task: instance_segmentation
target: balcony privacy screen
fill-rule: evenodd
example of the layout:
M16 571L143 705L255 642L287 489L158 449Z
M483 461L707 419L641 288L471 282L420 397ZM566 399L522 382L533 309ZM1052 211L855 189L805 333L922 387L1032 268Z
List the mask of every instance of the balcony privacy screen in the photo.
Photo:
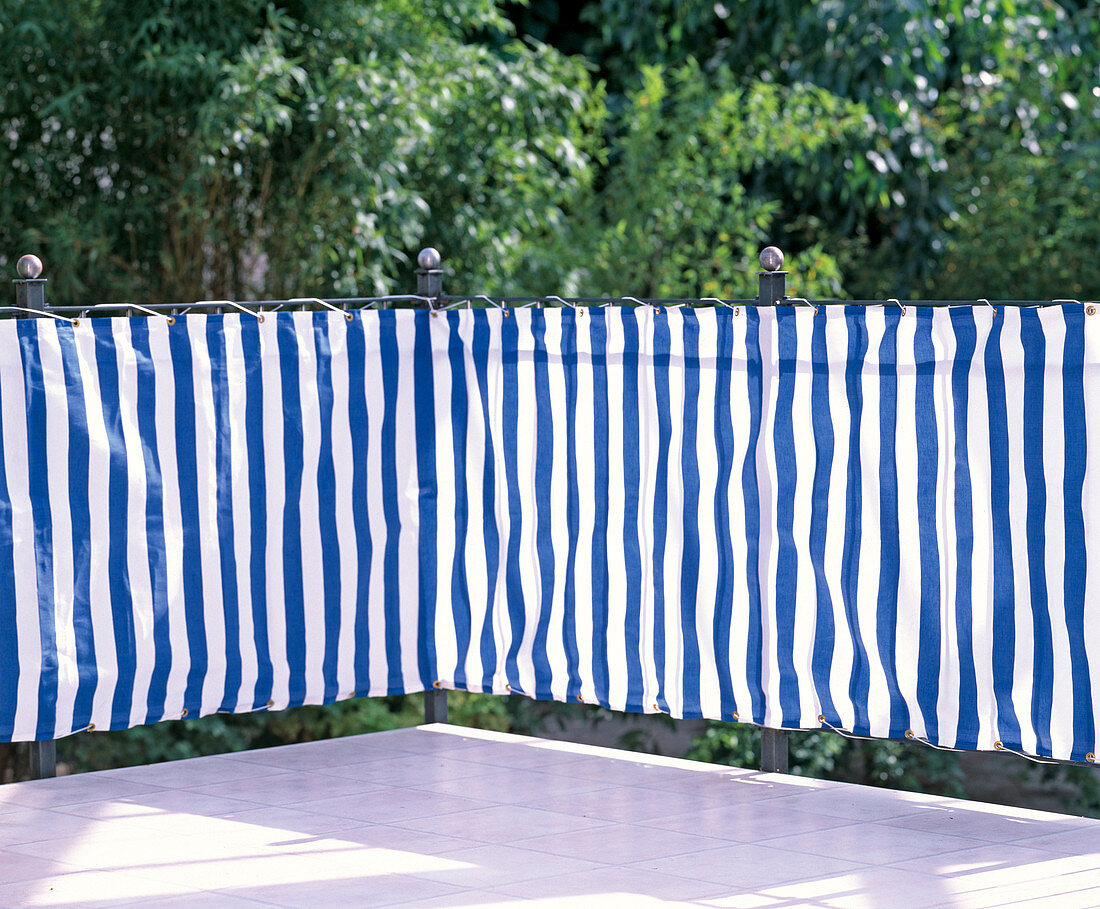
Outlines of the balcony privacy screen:
M90 726L114 729L171 718L451 687L791 727L830 725L874 736L916 735L959 748L1007 747L1079 761L1094 750L1100 687L1100 571L1100 492L1087 453L1100 451L1100 320L1081 307L912 309L872 308L502 310L276 314L85 320L76 326L46 320L0 321L0 739L50 739Z

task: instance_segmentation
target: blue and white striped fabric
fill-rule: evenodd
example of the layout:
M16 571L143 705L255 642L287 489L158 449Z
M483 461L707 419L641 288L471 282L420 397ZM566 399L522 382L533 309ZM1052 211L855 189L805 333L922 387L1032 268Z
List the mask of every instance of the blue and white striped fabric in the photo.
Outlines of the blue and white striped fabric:
M91 726L114 729L187 715L242 711L444 687L599 703L612 708L812 729L825 724L879 737L917 736L962 749L996 746L1081 761L1096 748L1100 642L1100 572L1100 484L1087 452L1100 450L1100 323L1077 304L1036 309L793 308L405 311L190 316L167 320L0 321L0 740L51 739Z

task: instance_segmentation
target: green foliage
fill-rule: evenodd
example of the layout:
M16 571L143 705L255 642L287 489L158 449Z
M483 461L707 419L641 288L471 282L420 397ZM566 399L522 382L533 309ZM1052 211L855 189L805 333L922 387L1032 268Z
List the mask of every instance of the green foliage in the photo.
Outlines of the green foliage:
M643 68L640 87L628 95L618 134L612 140L607 176L586 217L579 218L583 257L571 282L588 293L633 294L656 297L755 297L756 255L770 241L783 209L761 177L764 171L814 160L819 154L866 138L863 110L813 86L777 87L760 83L742 90L727 68L705 74L693 60L672 69ZM836 296L841 290L836 264L817 243L793 255L786 265L798 276L798 292L805 296ZM803 219L811 235L821 226L815 219Z
M788 741L790 771L797 775L910 791L935 793L953 797L965 797L964 779L955 757L949 753L900 741L871 741L849 739L829 731L791 731ZM760 767L760 729L756 726L711 722L702 736L697 738L687 756L692 759L755 769Z
M510 287L513 276L537 266L573 197L588 185L603 114L600 91L591 84L584 66L547 47L516 42L490 0L282 3L248 0L228 5L207 0L166 5L156 0L18 0L0 12L0 247L5 257L37 251L48 264L56 302L389 292L419 246L432 241L481 288Z

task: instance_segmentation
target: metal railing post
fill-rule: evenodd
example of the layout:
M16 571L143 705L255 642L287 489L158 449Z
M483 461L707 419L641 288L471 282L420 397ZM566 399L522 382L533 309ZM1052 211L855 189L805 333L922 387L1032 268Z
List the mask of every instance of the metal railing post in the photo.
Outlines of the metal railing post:
M441 257L439 251L429 246L419 252L417 260L420 267L416 270L417 282L417 295L431 298L427 305L431 309L437 309L442 292L442 280Z
M46 309L45 290L46 279L40 277L43 270L43 262L35 255L24 255L18 260L16 268L20 278L13 281L16 295L16 306L28 309L41 310Z
M28 775L30 779L42 779L56 777L56 743L53 739L48 741L37 741L27 743L28 761Z
M761 772L787 773L789 769L788 746L789 731L781 729L761 728Z
M443 291L442 280L441 255L435 248L429 247L420 251L417 258L419 267L416 271L418 296L429 298L426 302L416 301L417 308L425 307L434 310L439 308ZM448 723L448 707L447 690L439 688L431 688L424 692L424 711L426 723Z
M773 246L768 246L759 254L759 261L763 271L758 272L759 286L758 306L774 306L786 299L785 279L787 272L781 270L784 258L782 251Z

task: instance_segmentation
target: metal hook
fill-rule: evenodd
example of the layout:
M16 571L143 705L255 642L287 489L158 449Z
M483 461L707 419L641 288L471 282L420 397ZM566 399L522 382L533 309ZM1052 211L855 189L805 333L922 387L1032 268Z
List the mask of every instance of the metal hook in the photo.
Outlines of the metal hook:
M320 298L312 297L306 297L302 298L292 298L287 302L294 303L316 303L323 306L332 311L342 313L347 321L352 321L353 317L352 314Z
M792 304L802 304L813 309L815 316L818 312L818 307L804 298L787 297L785 302Z
M166 319L168 325L172 325L176 322L172 315L165 314L139 304L131 303L120 304L102 303L100 304L95 304L89 309L113 309L122 307L137 310L151 316L158 316Z
M25 312L41 316L47 316L53 319L67 322L75 326L79 324L79 319L71 318L47 311L18 306L5 306L0 309Z
M264 316L262 312L253 311L234 301L230 300L202 300L191 304L196 306L209 305L228 305L233 307L244 313L252 316L256 318L258 322L264 322Z
M643 301L631 296L624 296L620 298L621 300L630 301L634 303L639 306L643 306L647 305Z
M700 299L705 302L712 302L726 307L731 309L734 308L732 303L730 303L727 301L716 298L706 297Z
M906 314L906 308L898 299L894 298L890 298L885 302L896 304L901 310L901 314L904 315Z
M558 302L564 306L568 306L575 310L577 309L576 303L571 303L558 296L554 295L549 295L544 299Z
M1003 751L1018 756L1035 763L1042 764L1056 765L1060 762L1053 760L1046 760L1018 751L1011 749L1006 746L999 740L994 742L994 750L999 751Z
M982 298L978 298L976 302L984 304L993 310L993 318L997 318L997 311L996 307L991 304L989 300Z
M499 309L503 310L505 309L504 305L493 300L489 297L485 295L479 294L474 297L473 299L483 300L492 306Z
M870 737L857 735L841 728L833 725L828 722L824 715L818 715L818 722L822 725L844 737L855 740L870 741L875 741Z

